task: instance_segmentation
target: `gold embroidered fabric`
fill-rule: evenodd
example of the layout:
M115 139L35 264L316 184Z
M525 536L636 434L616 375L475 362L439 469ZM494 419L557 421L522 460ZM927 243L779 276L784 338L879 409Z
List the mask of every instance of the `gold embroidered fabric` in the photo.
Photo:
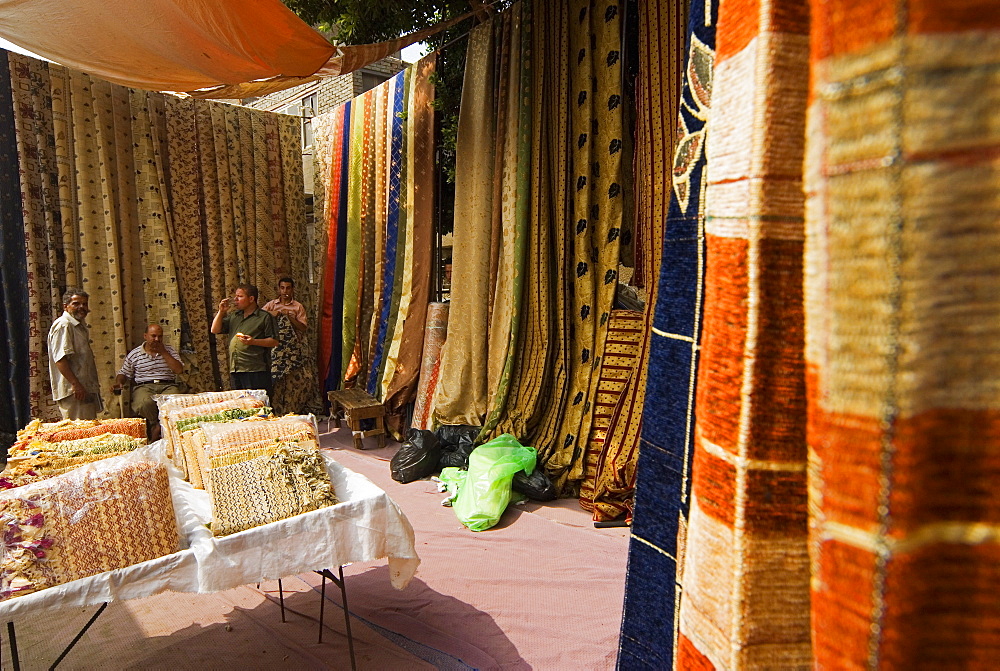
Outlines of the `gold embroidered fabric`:
M167 470L163 464L143 461L104 460L39 483L30 484L0 493L0 522L5 530L0 568L0 599L18 596L88 576L146 561L175 552L179 549L180 539L168 484Z
M7 466L0 475L0 490L11 489L51 478L86 464L120 455L115 453L92 454L68 457L48 453L8 462Z
M318 450L304 448L294 443L281 443L273 455L254 458L247 461L211 469L208 474L212 492L213 512L212 530L214 535L223 536L335 504L338 501Z
M305 449L319 450L319 445L311 431L302 431L297 433L276 439L270 439L247 444L221 446L206 451L208 462L208 468L216 468L237 463L261 456L269 456L275 453L282 443L296 444Z
M183 453L180 438L181 431L178 427L178 423L198 417L207 417L229 409L259 409L265 406L263 402L253 397L241 397L232 399L173 409L162 407L160 409L161 425L166 429L167 447L168 455L173 455L176 464L178 460L178 454L183 462ZM177 467L181 467L180 462Z

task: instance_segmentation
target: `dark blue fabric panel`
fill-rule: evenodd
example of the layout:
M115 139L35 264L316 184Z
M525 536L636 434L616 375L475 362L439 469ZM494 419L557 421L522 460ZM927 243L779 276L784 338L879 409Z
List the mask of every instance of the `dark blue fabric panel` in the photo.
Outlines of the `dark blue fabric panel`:
M685 81L680 115L689 134L685 140L700 139L685 145L689 162L683 172L688 181L672 199L667 218L654 321L638 468L635 503L618 662L620 669L671 669L673 665L676 608L683 586L676 583L676 552L679 518L688 518L690 495L690 473L693 451L695 399L693 387L698 365L696 343L700 339L701 307L697 297L704 294L704 248L701 196L706 167L703 136L697 134L705 128L706 111L692 95L689 81ZM688 53L694 36L712 52L714 48L718 0L712 0L707 9L713 13L706 24L706 3L690 3ZM708 77L710 68L700 67L699 73Z
M672 668L676 586L672 578L676 573L676 561L647 545L633 540L630 546L628 564L629 568L628 585L635 585L635 579L642 578L645 589L627 589L618 663L618 668L630 671L637 670L663 671Z
M665 240L663 244L663 260L659 275L659 293L653 323L654 328L664 332L693 338L695 334L696 312L698 285L700 281L699 252L702 243L697 237L677 240ZM655 361L651 358L650 366Z
M26 296L27 288L27 266L15 126L7 50L0 50L0 449L4 454L15 438L16 431L26 425L30 419L28 308Z

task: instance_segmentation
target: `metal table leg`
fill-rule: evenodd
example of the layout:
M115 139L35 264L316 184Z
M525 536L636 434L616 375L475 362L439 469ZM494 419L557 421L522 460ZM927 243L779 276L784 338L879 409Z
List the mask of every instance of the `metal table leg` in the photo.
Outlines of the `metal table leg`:
M340 587L342 598L342 603L344 612L345 624L347 634L352 671L357 671L356 659L350 620L350 616L347 598L346 585L343 573L343 565L338 567L339 577L335 575L328 569L324 569L321 571L315 571L322 576L321 594L320 626L319 642L322 642L322 633L324 621L325 585L326 579L330 580Z
M13 621L7 623L8 636L9 640L9 644L12 660L12 666L14 671L20 671L19 657L17 647L15 626Z
M105 601L70 643L59 656L50 668L50 671L54 670L58 665L78 642L104 611L107 607L108 603Z

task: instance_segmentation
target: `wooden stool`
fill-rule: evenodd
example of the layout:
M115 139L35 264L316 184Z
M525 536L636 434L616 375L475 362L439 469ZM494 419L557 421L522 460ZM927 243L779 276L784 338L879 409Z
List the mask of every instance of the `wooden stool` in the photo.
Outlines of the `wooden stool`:
M378 436L378 447L386 447L385 408L378 400L360 389L353 388L344 390L328 391L328 398L331 404L330 414L334 421L336 428L340 429L340 421L339 414L342 409L346 421L353 434L354 446L359 450L364 449L362 445L362 439L371 436ZM374 429L362 432L361 423L363 419L374 419Z

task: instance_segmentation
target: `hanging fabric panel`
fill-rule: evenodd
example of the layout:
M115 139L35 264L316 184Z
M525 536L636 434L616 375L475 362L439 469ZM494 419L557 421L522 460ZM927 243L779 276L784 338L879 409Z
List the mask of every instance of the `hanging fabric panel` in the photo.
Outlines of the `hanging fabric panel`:
M328 390L356 384L387 404L392 430L400 436L399 411L416 393L427 300L430 288L433 235L433 89L430 79L436 59L427 58L332 112L316 118L316 171L322 184L316 195L323 200L324 249L316 253L327 261L323 289L319 372Z
M621 102L621 23L617 3L590 5L585 2L518 4L471 33L458 141L456 222L452 297L453 311L469 318L453 321L442 353L441 376L434 403L435 423L484 424L482 439L506 430L538 448L540 460L563 494L575 492L583 475L583 447L587 442L597 389L590 381L599 365L617 278L618 249L623 220L623 167L628 165Z
M28 348L31 325L29 307L33 301L27 294L28 281L16 135L9 63L7 52L0 49L0 154L0 292L0 390L6 402L0 403L0 449L5 451L14 441L16 432L28 423L31 417L30 386L24 383L30 378L31 359Z
M277 117L280 152L282 199L284 204L282 221L277 222L288 242L291 275L295 281L296 297L309 315L308 326L301 349L302 357L298 365L277 381L273 391L284 413L321 412L323 405L316 376L317 326L315 317L318 313L323 254L327 246L326 231L322 227L307 226L302 195L304 180L302 161L300 120L294 116L281 115ZM269 297L276 297L276 285L281 276L272 268L258 266L258 274L270 278L269 283L260 285L261 291ZM258 244L266 244L274 238L267 234L267 220L260 217L256 237ZM273 263L277 260L262 254L258 257ZM261 146L266 152L266 143Z
M70 132L54 103L47 64L19 54L8 53L20 174L21 202L23 209L27 278L26 292L29 316L28 351L31 358L28 381L31 417L59 418L60 412L52 399L47 348L47 335L53 321L62 310L61 295L66 286L77 282L75 252L77 248L74 217L71 207L75 182L73 170L62 168L66 165L65 142L56 147L55 134L59 130L65 138Z
M342 199L346 201L346 194L341 194L341 184L345 174L345 148L348 138L351 103L347 102L330 113L314 117L313 122L315 149L314 155L317 165L314 198L316 221L326 226L327 234L321 304L319 315L318 370L320 383L324 386L331 370L336 370L338 377L340 370L340 351L342 312L338 309L342 302L343 290L342 264L337 261L343 257L343 240L346 229L346 221L342 221L340 215Z
M171 216L167 218L169 241L184 241L171 246L178 274L177 279L183 312L183 325L180 343L185 365L185 380L192 389L217 389L221 383L218 368L214 366L214 341L209 332L210 323L203 315L213 314L218 305L208 300L210 286L207 281L212 275L206 271L206 253L208 237L202 213L201 184L203 152L191 150L199 146L197 105L169 95L164 101L167 120L167 154L170 166L169 185Z
M432 414L434 424L459 424L480 425L487 409L488 351L491 231L492 223L496 108L494 87L494 21L474 27L470 33L456 151L456 195L454 221L452 287L449 312L462 317L450 321L448 335L441 352L440 376L434 394Z
M678 668L709 663L715 668L803 668L811 666L807 532L802 273L804 202L801 183L808 70L808 8L795 0L773 2L759 7L721 1L711 115L706 145L707 159L705 287L704 322L700 345L691 502L680 612Z
M1000 167L997 163L1000 17L994 2L812 2L812 74L805 171L808 207L806 292L813 633L817 668L990 668L1000 654L1000 606L995 593L1000 574L1000 523L998 402L1000 323Z
M552 138L568 138L568 110L564 104L533 104L532 109L530 215L526 254L521 336L505 409L493 430L493 435L507 432L538 448L541 464L551 451L553 426L565 401L566 349L565 296L559 288L566 277L566 249L561 232L552 224L565 218L568 154L568 142L552 142ZM564 54L568 48L568 7L563 3L541 3L533 8L532 49L535 54L543 54L544 67L534 68L531 89L540 100L564 100L569 95L566 89L568 63L565 58L549 58L548 48Z
M661 200L652 202L655 207L638 218L664 216L654 203L668 207L662 241L662 262L658 271L658 290L650 344L649 383L646 396L620 647L618 662L623 668L656 669L682 668L677 664L679 605L684 591L699 352L704 294L705 140L712 97L718 3L692 3L687 28L683 85L676 115L653 97L654 85L660 77L653 65L683 14L678 4L647 3L640 44L638 164L647 170L637 170L636 184L640 194L656 193L656 184L673 185ZM669 146L662 138L675 126L677 131L676 149L664 151ZM643 143L644 132L653 136L659 125L661 142ZM652 201L640 196L636 204L641 208Z
M407 136L405 197L403 210L406 222L406 245L397 323L390 350L382 398L391 415L415 399L422 351L432 271L434 180L434 90L431 77L436 67L436 56L432 55L418 61L408 79L410 83L406 114Z
M147 252L139 255L142 261L141 280L135 283L144 289L144 302L142 311L129 331L130 343L137 343L146 327L144 316L148 313L163 330L164 338L176 348L181 344L182 324L178 283L178 271L170 243L170 231L174 228L169 222L172 216L166 187L164 143L167 126L164 96L132 90L130 94L130 104L135 133L133 143L134 159L137 164L156 168L151 170L136 171L136 197L138 208L139 247Z
M632 246L635 268L630 283L646 301L641 321L623 332L625 341L637 340L636 356L629 369L615 368L612 378L628 377L624 387L603 427L592 428L586 460L589 469L581 486L581 506L594 512L595 521L614 519L622 515L632 518L640 437L658 289L655 279L660 269L666 217L668 212L671 176L668 172L673 154L675 119L665 119L666 112L676 110L683 77L684 13L679 3L633 3L624 5L630 19L625 43L633 41L636 52L632 56L639 68L636 78L635 202L636 214ZM622 347L609 336L604 349ZM630 98L627 90L622 101L627 105ZM622 240L628 236L623 229ZM606 363L607 353L601 359Z
M566 395L568 403L561 409L555 441L545 462L546 470L561 494L577 493L584 468L583 454L589 434L597 393L596 380L617 280L620 232L623 218L622 176L623 164L622 141L624 130L621 105L621 21L617 3L573 0L569 4L569 53L575 55L576 66L569 69L570 112L569 117L570 162L568 167L570 210L563 218L563 240L570 240L568 260L571 273L566 284L557 289L567 293L566 316L568 332Z
M521 196L530 189L532 125L531 101L536 99L532 87L534 64L532 60L532 36L533 12L531 3L518 3L511 8L509 26L510 37L502 41L501 61L509 50L509 66L501 69L501 77L507 70L509 81L499 90L506 92L506 100L498 100L498 129L494 174L493 241L491 245L491 277L494 282L489 305L490 321L487 389L492 396L489 413L483 427L483 436L488 436L506 409L513 370L517 357L517 347L521 321L530 200Z
M10 89L14 102L28 286L27 348L31 362L23 385L30 390L30 415L49 419L59 416L49 390L46 336L52 321L61 311L61 292L68 286L78 286L90 293L90 332L103 390L108 390L125 354L140 341L147 322L161 324L169 344L179 347L186 364L186 380L193 389L215 389L228 376L224 352L212 347L207 327L219 301L241 279L250 279L269 292L275 281L274 229L302 264L298 269L309 279L318 271L309 262L312 246L326 241L302 226L302 177L297 120L288 116L273 145L282 152L274 169L266 135L270 114L130 90L68 69L14 54L9 58ZM306 279L299 295L306 306L316 306L315 291ZM104 407L116 414L119 406L108 393ZM313 401L317 390L298 384ZM280 209L270 196L280 192ZM292 220L298 232L288 230Z

